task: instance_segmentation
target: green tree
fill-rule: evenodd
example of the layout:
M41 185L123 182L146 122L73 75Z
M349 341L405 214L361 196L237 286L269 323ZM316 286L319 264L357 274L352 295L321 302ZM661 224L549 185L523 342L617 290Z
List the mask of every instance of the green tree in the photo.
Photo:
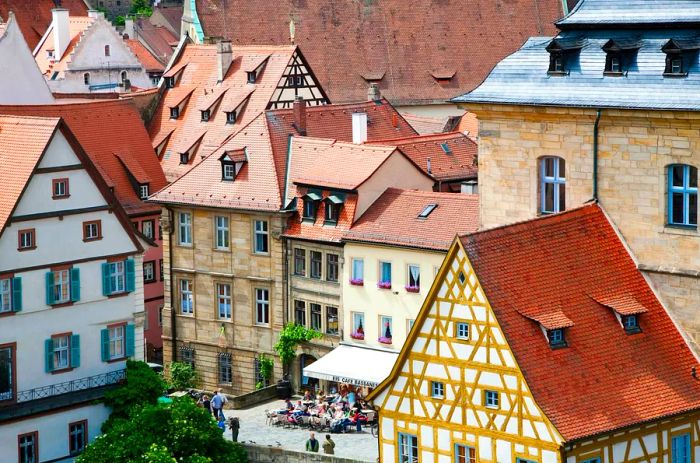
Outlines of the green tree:
M130 11L131 14L139 16L145 16L150 17L152 14L152 9L149 1L145 0L133 0L132 5Z
M282 330L278 341L273 347L278 354L285 369L297 357L296 348L300 343L309 341L324 336L319 332L295 323L288 323Z
M259 365L259 371L261 376L263 380L256 382L256 389L260 389L268 385L273 373L274 363L273 358L267 356L261 353L258 357Z
M184 390L192 388L196 388L199 382L197 373L191 365L181 362L171 362L169 369L169 382L171 387L177 390Z
M188 396L174 401L171 406L149 405L131 409L128 419L117 420L108 432L95 439L77 460L78 463L127 463L131 462L154 463L247 463L247 453L240 444L225 440L221 431L213 420L210 413L199 407Z

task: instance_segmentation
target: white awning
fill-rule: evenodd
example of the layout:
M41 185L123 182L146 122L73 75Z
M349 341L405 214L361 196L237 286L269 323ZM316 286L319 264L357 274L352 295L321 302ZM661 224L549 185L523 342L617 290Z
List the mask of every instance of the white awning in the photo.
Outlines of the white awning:
M305 376L342 383L375 388L389 375L398 356L398 352L391 352L383 350L341 344L336 348L310 365L306 366L302 371Z

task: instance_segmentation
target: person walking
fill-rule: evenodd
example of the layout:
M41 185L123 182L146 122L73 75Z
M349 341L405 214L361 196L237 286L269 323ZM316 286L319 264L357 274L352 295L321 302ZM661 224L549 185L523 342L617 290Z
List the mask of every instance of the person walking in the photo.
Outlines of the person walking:
M326 438L326 439L323 444L323 448L324 454L326 454L333 455L334 453L335 442L331 439L331 435L327 433Z
M223 414L222 410L226 400L221 391L221 389L218 389L215 394L211 400L211 407L214 418L218 420L219 416Z
M209 398L208 395L204 394L201 398L199 404L209 413L211 413L211 403Z
M229 421L229 427L232 433L232 440L233 442L237 442L240 426L239 418L237 417L232 417Z
M315 438L315 434L312 432L310 433L310 437L306 442L306 451L318 453L319 449L319 441Z

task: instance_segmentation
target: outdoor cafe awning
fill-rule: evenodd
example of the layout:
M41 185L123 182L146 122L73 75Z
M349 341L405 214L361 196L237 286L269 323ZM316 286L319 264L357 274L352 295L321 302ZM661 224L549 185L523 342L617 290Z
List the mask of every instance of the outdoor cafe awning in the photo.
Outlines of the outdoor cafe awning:
M375 388L389 375L398 356L398 352L392 352L384 350L341 344L332 351L304 368L302 372L305 376L358 386L363 386Z

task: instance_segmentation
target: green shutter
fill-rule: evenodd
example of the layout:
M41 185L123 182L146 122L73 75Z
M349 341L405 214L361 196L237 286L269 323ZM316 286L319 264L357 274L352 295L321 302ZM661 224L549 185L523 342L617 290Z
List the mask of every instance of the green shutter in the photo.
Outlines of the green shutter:
M80 300L80 275L79 268L72 268L70 277L71 285L71 301L75 302Z
M126 292L130 292L134 291L135 287L135 263L133 259L126 259L125 264L126 274L125 272L126 280Z
M71 368L78 368L80 365L80 335L72 335L70 341L70 364Z
M46 305L53 305L54 301L53 285L54 285L54 273L50 271L45 274L46 288Z
M52 339L45 339L45 372L50 373L53 369L53 343Z
M135 328L133 324L128 324L125 328L126 337L125 344L125 352L127 357L133 357L135 352Z
M12 294L12 309L14 312L18 312L22 310L22 292L21 277L14 277L11 282Z
M102 273L102 294L105 296L109 296L112 292L110 285L110 270L109 263L101 263Z
M110 360L109 349L109 329L101 329L101 361L106 362Z

